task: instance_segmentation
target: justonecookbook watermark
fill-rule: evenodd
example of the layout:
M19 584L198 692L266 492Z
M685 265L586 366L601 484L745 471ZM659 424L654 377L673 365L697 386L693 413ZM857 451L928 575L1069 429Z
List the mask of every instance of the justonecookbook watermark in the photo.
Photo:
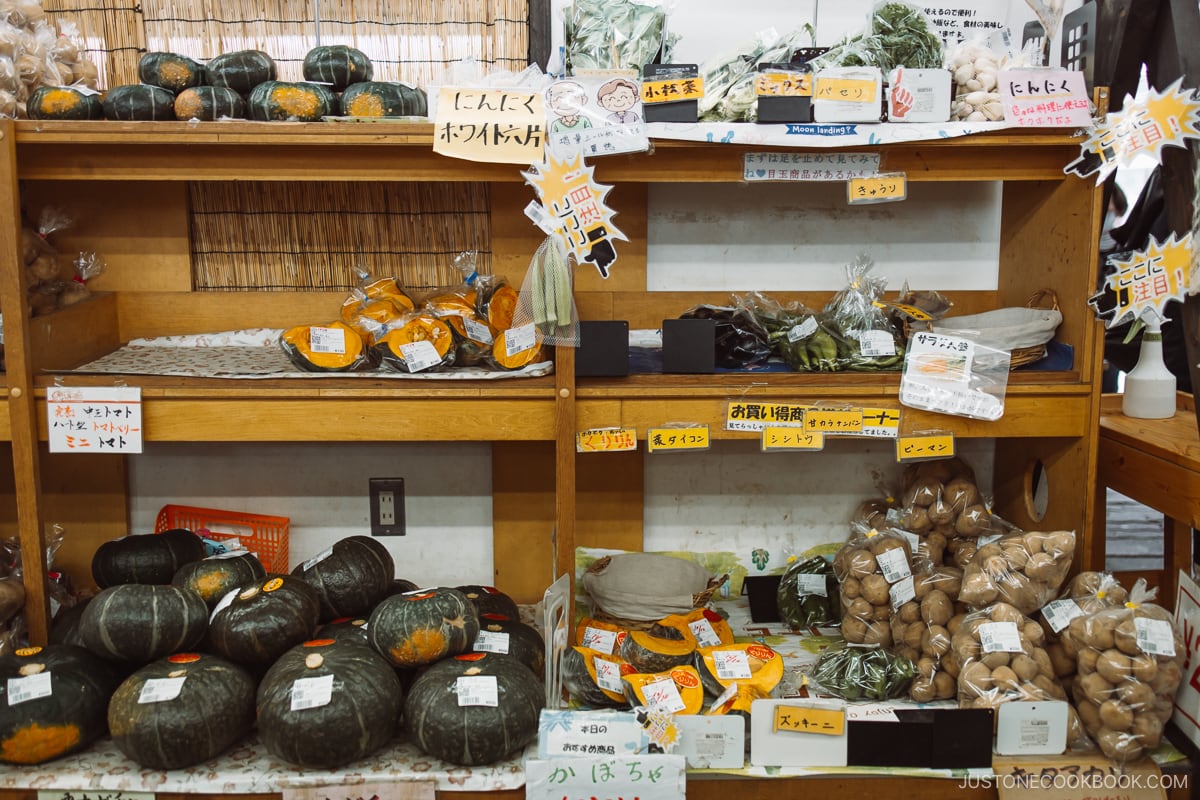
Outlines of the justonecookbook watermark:
M1002 788L1006 790L1035 789L1047 789L1066 790L1079 789L1112 791L1189 789L1189 774L1161 774L1149 772L1123 773L1094 769L1080 771L1046 770L1037 774L1020 771L990 776L970 776L960 782L957 788L972 790Z

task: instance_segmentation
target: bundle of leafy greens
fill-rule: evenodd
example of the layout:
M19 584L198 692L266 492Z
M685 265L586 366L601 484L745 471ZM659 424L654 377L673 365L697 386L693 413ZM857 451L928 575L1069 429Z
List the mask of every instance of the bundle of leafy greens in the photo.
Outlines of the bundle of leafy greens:
M912 69L941 68L943 58L941 41L920 8L905 2L886 2L877 4L871 18L869 31L843 41L813 62L814 69L843 66L877 66L886 74L895 67L901 66Z

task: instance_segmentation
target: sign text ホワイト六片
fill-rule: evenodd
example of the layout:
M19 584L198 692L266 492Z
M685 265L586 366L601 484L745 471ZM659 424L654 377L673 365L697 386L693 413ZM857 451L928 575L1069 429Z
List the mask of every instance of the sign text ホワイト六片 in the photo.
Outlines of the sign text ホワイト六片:
M439 92L434 121L434 151L444 155L476 161L527 164L541 162L544 158L546 127L544 99L541 93L511 89L492 89L456 87L443 87Z

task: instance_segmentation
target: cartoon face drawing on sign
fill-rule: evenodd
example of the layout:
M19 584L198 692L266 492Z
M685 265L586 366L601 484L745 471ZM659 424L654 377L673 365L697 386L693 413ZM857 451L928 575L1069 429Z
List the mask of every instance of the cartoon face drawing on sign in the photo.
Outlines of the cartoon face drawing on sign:
M582 85L574 81L559 81L552 84L546 91L546 106L558 117L551 123L550 132L556 133L592 128L592 122L580 112L589 99Z
M640 121L639 115L631 109L639 102L639 94L638 87L630 80L618 78L609 81L602 85L597 93L597 101L601 107L610 112L608 119L619 124L632 124Z

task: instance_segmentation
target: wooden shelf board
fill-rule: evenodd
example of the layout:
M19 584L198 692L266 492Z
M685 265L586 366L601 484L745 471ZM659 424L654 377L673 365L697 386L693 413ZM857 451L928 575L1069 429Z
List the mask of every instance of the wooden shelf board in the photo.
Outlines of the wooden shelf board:
M725 396L735 392L757 397L796 395L818 398L830 396L877 397L896 396L900 382L899 372L868 373L807 374L783 372L739 372L689 375L638 374L622 378L578 378L577 392L581 398L650 396L665 397ZM1090 395L1090 386L1080 382L1079 372L1014 372L1009 375L1008 394L1053 394Z

